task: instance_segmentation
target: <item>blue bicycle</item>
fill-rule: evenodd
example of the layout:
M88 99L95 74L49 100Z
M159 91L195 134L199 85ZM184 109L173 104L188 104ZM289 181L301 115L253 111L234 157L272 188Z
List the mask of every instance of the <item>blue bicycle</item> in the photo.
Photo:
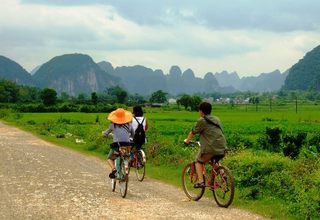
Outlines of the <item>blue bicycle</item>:
M118 156L115 161L115 166L117 171L115 179L111 179L111 181L112 191L114 192L116 188L116 184L118 181L120 193L123 198L125 198L127 193L129 177L130 169L130 154L131 146L122 146L120 147L119 148L119 152L117 152L117 156Z

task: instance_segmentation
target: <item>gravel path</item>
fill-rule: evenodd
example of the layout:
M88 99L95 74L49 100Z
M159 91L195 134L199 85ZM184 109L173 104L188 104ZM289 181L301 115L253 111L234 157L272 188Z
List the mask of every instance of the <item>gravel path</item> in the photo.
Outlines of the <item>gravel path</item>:
M135 180L135 175L130 179L127 197L123 199L118 192L111 192L110 180L106 177L107 169L104 161L45 142L30 134L13 127L8 126L0 122L0 219L131 219L237 219L265 219L262 217L233 207L226 209L217 207L213 200L203 198L198 202L188 201L182 190L172 186L147 178L141 183Z

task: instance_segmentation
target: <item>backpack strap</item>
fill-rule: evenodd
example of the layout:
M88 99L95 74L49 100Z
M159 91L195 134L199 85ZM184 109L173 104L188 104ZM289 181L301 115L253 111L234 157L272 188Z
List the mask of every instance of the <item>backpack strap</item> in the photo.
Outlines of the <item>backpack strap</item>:
M135 116L134 118L138 124L139 125L143 125L143 123L145 119L144 116L142 122L140 124L137 118Z
M205 116L204 117L204 118L206 121L207 122L210 124L211 124L219 128L222 132L223 134L223 131L220 125L212 121Z

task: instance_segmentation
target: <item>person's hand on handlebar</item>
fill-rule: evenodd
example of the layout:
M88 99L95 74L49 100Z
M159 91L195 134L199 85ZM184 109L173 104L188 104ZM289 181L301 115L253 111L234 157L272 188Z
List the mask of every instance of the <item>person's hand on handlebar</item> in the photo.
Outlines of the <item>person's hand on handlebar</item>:
M190 131L186 139L184 139L184 143L187 145L189 145L193 137L193 133L191 132Z
M190 140L186 139L184 139L184 144L189 145L190 144Z

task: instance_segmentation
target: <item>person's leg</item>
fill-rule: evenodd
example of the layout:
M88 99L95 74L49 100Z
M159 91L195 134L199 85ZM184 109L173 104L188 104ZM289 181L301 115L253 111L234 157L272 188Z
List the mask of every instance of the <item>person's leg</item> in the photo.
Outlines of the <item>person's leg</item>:
M114 150L112 149L111 149L108 155L108 159L107 162L111 169L111 171L109 175L110 178L115 178L115 174L116 172L114 160L115 160Z
M196 171L198 178L198 182L196 183L202 183L204 182L203 175L203 164L197 161L195 164Z
M107 161L112 171L113 170L115 169L114 160L108 159Z
M211 154L201 154L199 153L197 157L197 160L195 164L196 172L198 177L198 181L195 185L195 186L202 187L204 186L203 171L203 167L205 163L211 159L213 155Z

